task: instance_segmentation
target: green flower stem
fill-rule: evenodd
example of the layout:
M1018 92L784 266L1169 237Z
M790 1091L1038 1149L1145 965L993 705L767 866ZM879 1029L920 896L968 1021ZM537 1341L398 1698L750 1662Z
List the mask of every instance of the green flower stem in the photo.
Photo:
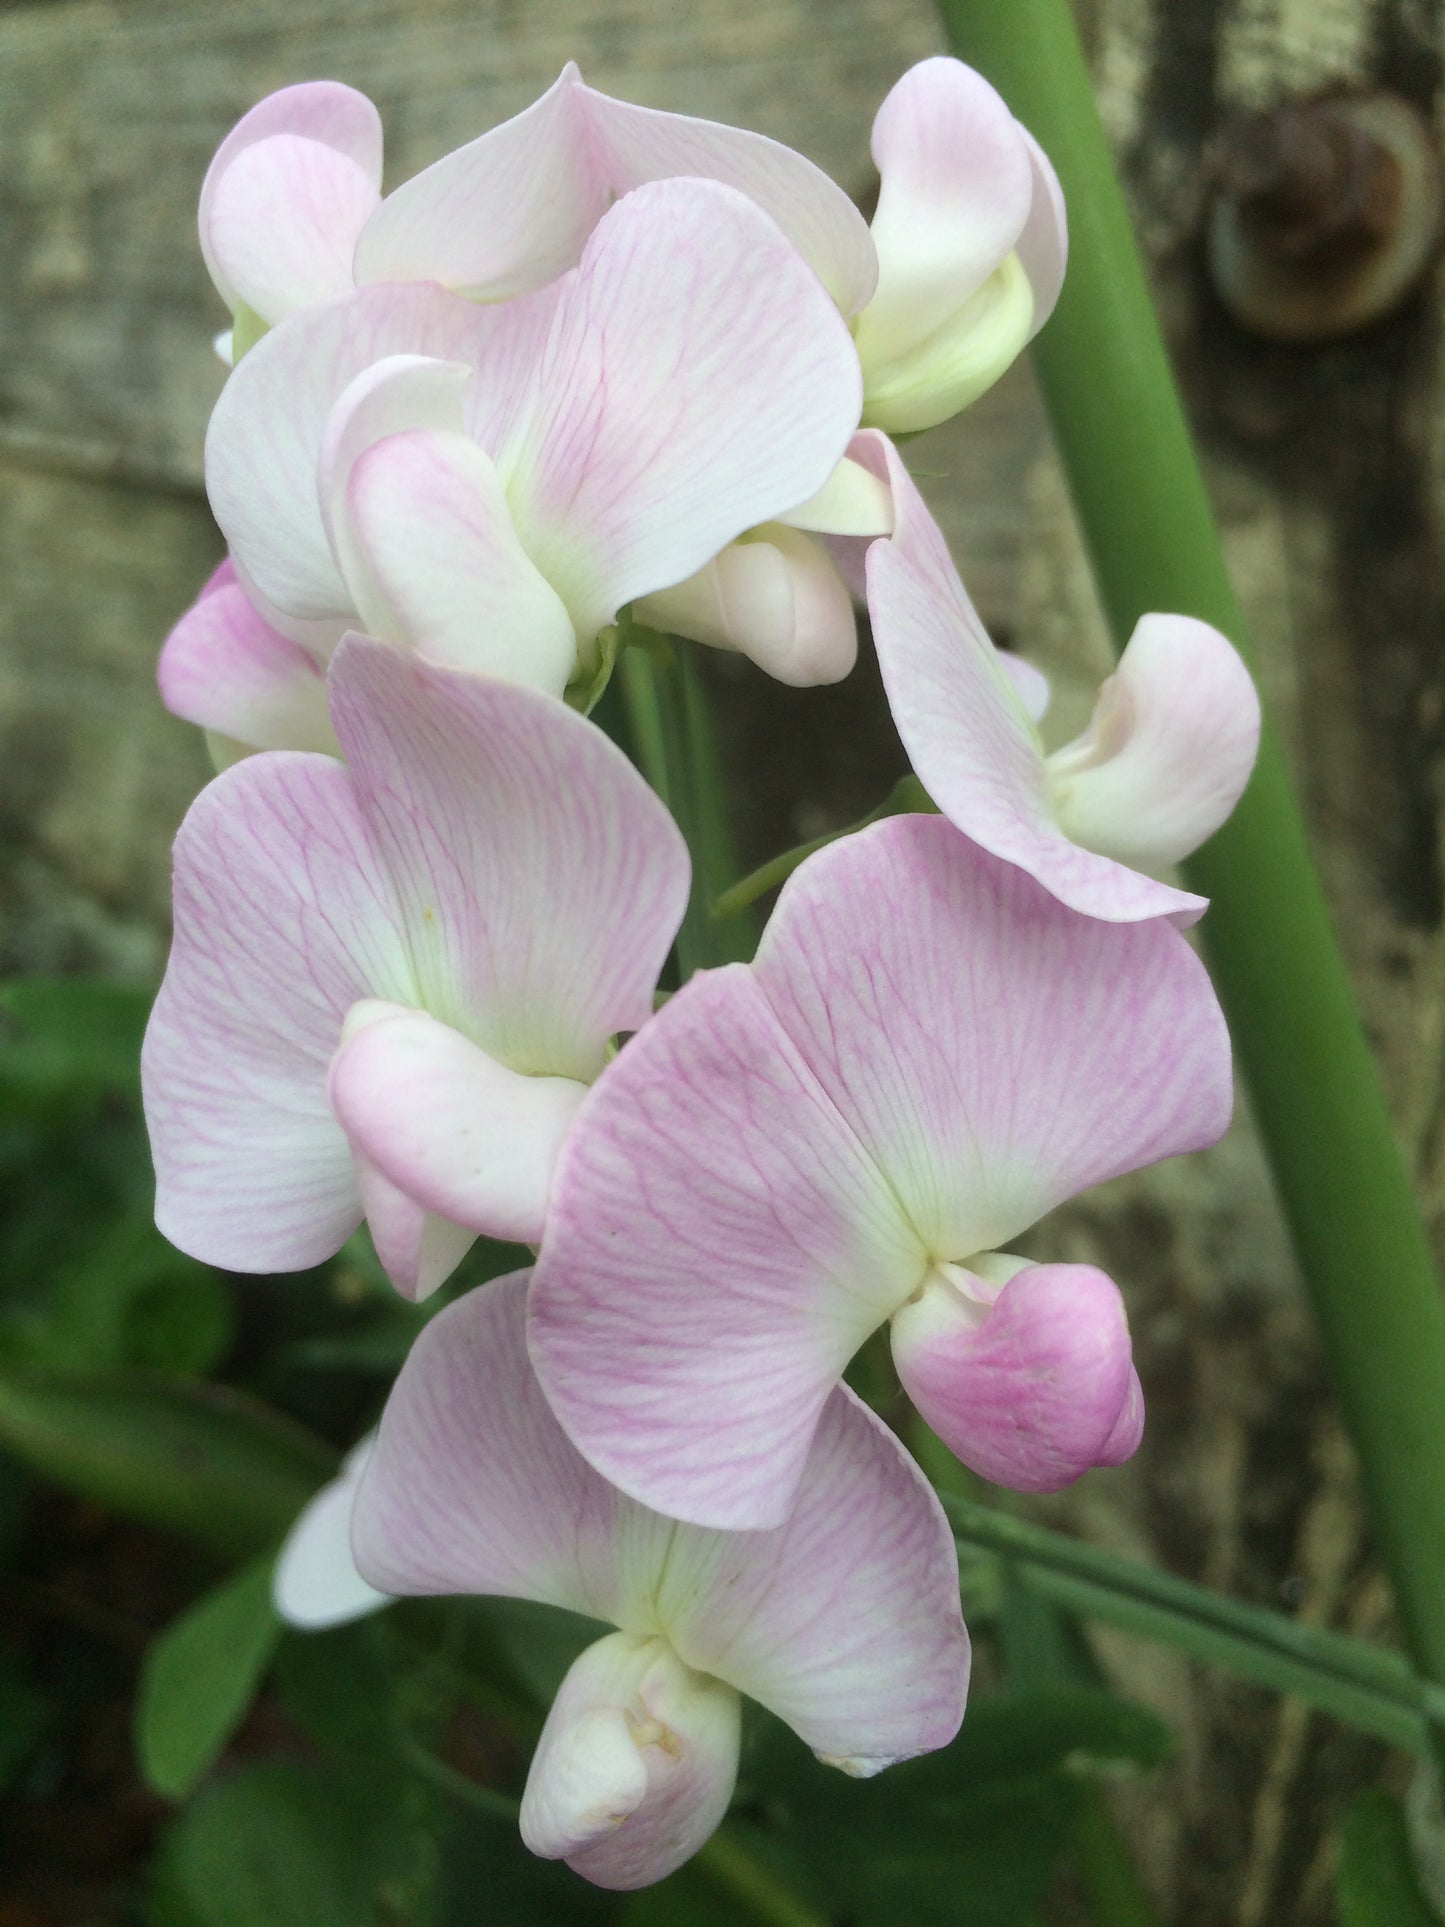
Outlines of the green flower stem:
M1127 1561L1007 1513L945 1492L939 1497L961 1543L1000 1557L1025 1570L1031 1590L1075 1613L1114 1624L1255 1683L1297 1695L1312 1706L1419 1754L1427 1747L1427 1714L1438 1732L1445 1729L1445 1689L1421 1681L1401 1654L1235 1600L1133 1561Z
M711 1837L698 1852L694 1863L719 1885L726 1887L754 1918L773 1927L828 1927L828 1920L790 1890L748 1850L735 1831L725 1826Z
M1253 781L1232 819L1188 865L1189 884L1214 899L1202 930L1323 1338L1333 1382L1359 1457L1376 1542L1393 1584L1406 1642L1422 1674L1445 1683L1445 1313L1410 1183L1392 1133L1276 741L1267 729ZM1182 611L1211 621L1243 647L1246 639L1096 107L1068 0L940 0L952 46L995 83L1056 164L1069 208L1072 256L1062 300L1034 347L1035 363L1117 644L1146 610Z
M894 814L931 811L935 808L916 776L910 773L900 778L883 800L863 818L841 830L827 832L779 854L722 892L713 903L713 916L724 920L735 917L767 892L783 883L806 859L833 842L863 829Z
M688 845L693 867L692 892L675 947L682 981L699 969L750 957L756 944L750 919L723 921L713 910L714 899L735 868L722 782L705 695L688 646L629 622L623 625L623 644L616 668L634 752L646 778L671 811Z

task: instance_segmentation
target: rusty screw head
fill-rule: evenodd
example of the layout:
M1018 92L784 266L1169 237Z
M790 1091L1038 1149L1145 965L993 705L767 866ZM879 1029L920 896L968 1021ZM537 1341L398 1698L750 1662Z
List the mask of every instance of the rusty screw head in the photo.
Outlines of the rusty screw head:
M1352 334L1397 308L1418 281L1434 250L1442 214L1441 166L1429 128L1414 107L1397 96L1378 92L1334 95L1291 104L1241 119L1216 140L1209 159L1212 188L1206 231L1207 258L1213 285L1239 324L1270 339L1299 343L1321 342Z

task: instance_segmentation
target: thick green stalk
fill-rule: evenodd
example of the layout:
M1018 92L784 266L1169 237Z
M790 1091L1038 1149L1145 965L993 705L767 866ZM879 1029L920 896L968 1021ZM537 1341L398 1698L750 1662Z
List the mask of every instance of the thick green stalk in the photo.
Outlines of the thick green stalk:
M1233 818L1188 865L1189 883L1214 899L1202 931L1324 1340L1331 1376L1359 1457L1376 1543L1392 1580L1406 1641L1422 1673L1445 1683L1445 1312L1406 1171L1393 1136L1277 745L1267 729L1255 775ZM953 47L994 83L1055 162L1069 208L1072 253L1063 298L1034 347L1035 363L1117 644L1146 610L1183 611L1211 621L1244 647L1244 631L1095 104L1068 0L940 0Z

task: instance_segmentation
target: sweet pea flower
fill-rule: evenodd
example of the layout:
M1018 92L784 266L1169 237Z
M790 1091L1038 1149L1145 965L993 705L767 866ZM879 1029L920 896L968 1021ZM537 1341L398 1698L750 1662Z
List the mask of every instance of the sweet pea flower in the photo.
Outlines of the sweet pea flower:
M742 1692L768 1706L828 1762L858 1776L948 1743L961 1724L970 1652L959 1608L956 1549L936 1497L889 1432L845 1387L825 1398L788 1520L772 1532L721 1533L678 1523L628 1499L587 1464L559 1427L528 1364L524 1333L526 1272L469 1293L439 1314L419 1336L392 1392L355 1503L351 1536L359 1572L389 1594L488 1593L562 1606L616 1627L580 1655L563 1682L539 1740L521 1807L523 1841L605 1888L632 1889L661 1879L701 1847L726 1813L737 1772Z
M788 880L753 963L695 976L608 1068L584 1102L559 1163L531 1300L530 1349L544 1389L566 1431L596 1468L642 1502L701 1525L756 1529L786 1517L822 1411L848 1360L871 1332L888 1322L898 1375L923 1417L965 1463L997 1483L1043 1492L1132 1453L1141 1434L1142 1404L1120 1292L1092 1265L1029 1264L1007 1249L1040 1216L1087 1186L1218 1139L1231 1113L1228 1037L1205 971L1167 920L1114 927L1066 909L1027 874L984 853L939 817L897 817L827 847Z
M366 1215L382 1262L403 1294L422 1298L450 1272L478 1232L528 1243L539 1239L555 1154L614 1034L643 1025L686 900L690 865L674 822L620 752L593 725L541 693L447 670L357 636L339 647L331 671L331 717L344 759L284 751L244 760L211 783L189 811L176 842L174 947L146 1036L141 1070L157 1175L157 1224L184 1251L231 1270L268 1272L308 1268L334 1253Z
M871 233L844 192L802 155L757 133L620 102L587 86L574 62L535 104L435 163L381 201L381 121L365 96L331 82L286 88L253 107L221 145L202 188L201 245L214 282L236 317L238 350L288 314L370 282L431 281L476 301L498 302L541 289L577 265L593 231L613 204L644 184L679 177L708 178L743 192L774 219L852 323L867 388L866 421L895 433L928 427L958 412L992 384L1051 313L1065 268L1066 234L1062 197L1050 163L985 80L957 60L938 56L913 66L892 89L875 117L871 147L882 185Z
M1041 149L982 76L955 59L935 56L912 67L888 94L874 121L871 147L880 178L879 199L871 230L879 267L876 289L852 325L865 381L864 423L895 434L926 429L959 413L994 383L1046 321L1058 298L1067 256L1065 210L1056 175Z
M974 842L1030 873L1063 903L1092 917L1119 923L1163 916L1184 927L1202 915L1207 901L1150 875L1190 854L1225 821L1244 789L1257 753L1261 721L1258 693L1236 650L1215 628L1185 615L1150 614L1141 619L1112 676L1102 686L1085 733L1048 755L1035 725L1046 697L1040 678L994 648L958 576L943 538L897 452L884 436L856 437L852 454L889 481L894 505L894 533L866 550L866 591L877 656L894 720L915 771L938 808Z
M431 659L534 684L556 695L596 671L596 640L626 603L686 580L749 527L855 492L876 508L878 479L856 466L834 475L856 427L862 397L856 357L839 313L776 223L731 187L680 179L637 189L596 223L578 268L540 293L484 308L429 284L377 285L294 316L260 342L233 373L214 411L207 444L207 486L239 571L280 621L347 626L414 647Z

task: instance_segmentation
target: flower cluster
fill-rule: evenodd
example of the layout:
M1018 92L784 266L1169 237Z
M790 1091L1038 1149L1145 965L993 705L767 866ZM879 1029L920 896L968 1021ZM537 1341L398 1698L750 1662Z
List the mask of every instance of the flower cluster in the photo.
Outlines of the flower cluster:
M175 944L148 1035L143 1071L162 1229L187 1252L244 1272L310 1267L335 1252L363 1219L399 1292L424 1299L481 1234L533 1247L535 1266L461 1296L426 1325L371 1440L302 1518L278 1565L277 1601L298 1624L330 1624L405 1593L495 1593L564 1605L614 1626L572 1666L546 1724L521 1810L528 1845L613 1888L652 1882L694 1853L727 1809L738 1761L740 1692L775 1710L824 1758L860 1775L948 1742L961 1720L969 1666L952 1542L938 1501L896 1438L842 1382L852 1355L883 1324L912 1405L967 1466L1014 1489L1043 1492L1134 1452L1144 1417L1121 1293L1093 1266L1029 1262L1009 1249L1039 1216L1089 1184L1217 1139L1231 1109L1228 1042L1206 975L1180 932L1205 905L1156 875L1216 829L1248 778L1259 722L1251 683L1226 640L1187 617L1146 617L1077 741L1045 753L1043 680L989 641L890 435L928 428L976 398L1048 316L1064 271L1063 206L1050 165L987 84L956 61L930 60L903 76L874 122L881 195L872 225L803 157L756 135L609 100L570 67L535 105L381 198L381 129L369 101L332 83L288 88L251 110L220 148L201 193L201 246L234 321L207 447L208 491L231 553L164 646L160 684L169 707L208 730L221 768L176 841ZM787 882L754 962L702 972L653 1008L691 882L688 848L661 802L587 715L620 649L649 628L738 651L795 685L845 676L857 652L855 596L865 599L896 727L937 813L894 817L815 854Z

